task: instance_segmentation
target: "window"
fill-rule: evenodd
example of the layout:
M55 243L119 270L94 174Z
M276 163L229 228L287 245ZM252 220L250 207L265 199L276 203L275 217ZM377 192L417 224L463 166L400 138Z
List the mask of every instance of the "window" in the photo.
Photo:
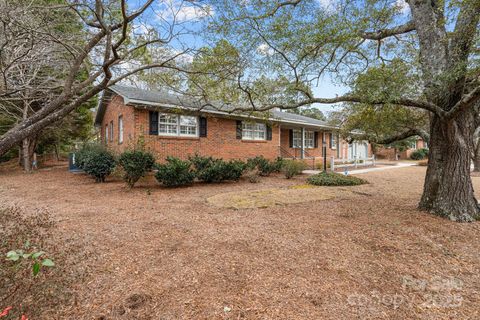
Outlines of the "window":
M302 131L300 130L293 130L293 148L301 148L302 144Z
M123 143L123 116L119 116L118 121L118 142L119 144Z
M109 134L110 140L112 143L114 135L113 120L110 123L110 132Z
M411 143L411 148L414 150L418 149L417 148L417 142L415 141Z
M180 135L185 135L196 136L197 134L197 118L193 116L180 116Z
M198 124L197 117L191 116L178 115L168 114L159 114L159 135L185 136L197 136L198 129Z
M261 123L242 122L242 139L249 140L266 140L266 125L262 123Z
M313 131L305 131L305 148L314 148L315 146L315 132Z
M109 124L105 125L105 143L108 143L109 137L109 130L108 125Z
M338 136L336 134L332 133L330 133L330 145L331 149L336 149L337 147Z

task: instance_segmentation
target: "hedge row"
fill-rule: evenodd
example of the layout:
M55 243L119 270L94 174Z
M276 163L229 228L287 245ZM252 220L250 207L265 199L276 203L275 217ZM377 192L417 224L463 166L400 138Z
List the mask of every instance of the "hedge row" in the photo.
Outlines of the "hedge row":
M238 181L245 172L249 172L249 177L257 175L262 176L267 176L274 172L284 171L287 178L300 174L304 168L304 163L293 161L285 161L279 158L273 161L268 160L261 156L249 159L245 162L240 160L226 160L196 155L187 160L183 160L173 157L167 157L165 164L155 164L155 159L151 153L141 150L133 150L122 153L117 160L104 146L90 144L85 146L76 153L76 162L78 167L95 178L96 182L104 182L106 177L112 173L117 165L123 172L123 179L131 189L138 180L154 168L158 169L155 176L160 183L169 187L174 187L192 184L195 179L206 183L213 183L225 181ZM249 178L250 181L256 180Z

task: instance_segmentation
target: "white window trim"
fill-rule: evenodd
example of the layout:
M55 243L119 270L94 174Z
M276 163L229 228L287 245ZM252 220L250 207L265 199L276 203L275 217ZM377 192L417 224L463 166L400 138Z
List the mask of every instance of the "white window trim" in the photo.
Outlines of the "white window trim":
M300 129L293 129L292 138L292 144L293 148L300 149L302 148L302 130ZM300 141L299 144L296 144L295 141L298 140ZM294 136L297 134L299 134L299 138Z
M242 140L257 141L266 141L267 139L267 125L263 123L255 122L246 122L242 121ZM254 133L257 132L262 132L263 130L263 138L255 137L255 135L252 136L254 137L246 137L245 135L245 131L250 131ZM254 129L250 130L251 129L245 129L244 125L246 124L250 124L256 127L256 126L260 124L261 125L264 127L262 131Z
M106 124L105 127L105 143L108 143L109 141L109 124Z
M333 133L330 133L330 147L332 150L336 150L338 145L338 135Z
M109 136L110 140L108 141L113 142L114 140L114 125L113 120L111 120L109 126L110 131Z
M180 117L183 116L189 116L187 115L177 115L169 113L159 113L158 118L158 135L160 136L173 137L193 137L191 138L199 137L199 117L195 116L190 116L195 118L196 120L196 124L195 135L189 134L181 134L180 131L180 125L181 127L180 121ZM176 133L168 133L160 132L160 123L161 125L160 119L162 115L175 116L177 120L176 125ZM173 127L173 124L169 124L172 125Z
M118 118L118 135L119 133L118 139L118 143L121 144L123 143L123 130L124 132L123 123L123 115L120 115Z
M315 148L315 131L307 130L305 130L304 133L304 148L308 149L312 149ZM307 139L307 134L311 134L312 135L311 139ZM309 145L307 144L307 140L311 140L311 145Z

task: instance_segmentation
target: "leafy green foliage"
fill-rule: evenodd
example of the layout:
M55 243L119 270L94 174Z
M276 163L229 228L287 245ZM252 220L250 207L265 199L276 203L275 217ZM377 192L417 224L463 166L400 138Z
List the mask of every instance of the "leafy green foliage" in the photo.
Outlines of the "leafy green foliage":
M267 159L262 156L256 156L258 157L248 159L247 162L247 168L251 170L257 168L261 176L269 176L271 173L276 172L280 172L283 166L283 159L279 158L273 161L271 161Z
M180 159L173 157L167 157L165 164L161 164L157 165L157 170L155 177L160 184L161 182L164 186L171 187L177 187L181 186L190 185L194 182L195 177L195 173L192 169L192 165L190 161L184 161Z
M332 124L341 126L342 130L344 136L349 136L353 130L361 130L365 139L374 142L379 141L396 136L411 129L428 129L428 115L425 111L393 104L378 105L373 102L378 101L390 101L406 95L415 96L418 90L419 81L415 75L412 75L408 65L396 60L389 64L376 67L372 67L358 77L353 85L353 93L373 103L356 103L346 104L338 111L330 113L330 120Z
M429 150L425 148L423 148L413 151L410 157L413 160L422 160L427 158L428 156Z
M119 166L123 169L124 172L123 179L131 189L137 181L153 168L154 163L155 165L155 160L154 156L150 153L142 150L135 150L131 151L126 151L119 156L118 162Z
M21 266L23 261L29 260L30 263L27 262L27 264L31 264L32 273L34 277L40 272L42 267L52 267L56 264L49 258L39 258L44 255L45 255L45 251L38 251L32 250L34 251L27 252L31 244L27 241L24 246L25 252L23 249L13 250L6 253L6 260L10 261L14 263L19 267Z
M368 183L364 180L350 175L345 175L337 173L331 172L322 172L315 175L310 176L306 181L310 184L320 186L352 186L359 185Z
M283 165L283 170L287 179L289 179L297 175L301 174L304 169L305 171L306 165L304 162L300 161L290 160L284 160Z
M82 169L88 174L92 176L96 179L96 182L105 182L105 178L112 173L115 167L116 162L114 157L105 147L98 145L87 147L88 148L84 152L80 152L80 164Z
M75 151L75 162L78 168L83 169L88 160L90 156L96 152L99 152L104 149L104 146L100 144L89 143L85 143L76 153Z
M212 157L204 157L197 155L189 158L195 168L196 176L199 180L209 183L220 182L228 180L234 181L238 181L242 175L245 170L247 166L243 161L237 160L224 161L223 159L216 159Z

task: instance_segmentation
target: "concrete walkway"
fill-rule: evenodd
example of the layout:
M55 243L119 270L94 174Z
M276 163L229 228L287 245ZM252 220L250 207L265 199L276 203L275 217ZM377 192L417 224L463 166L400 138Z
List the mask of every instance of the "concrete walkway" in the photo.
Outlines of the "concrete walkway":
M418 165L415 163L409 163L406 162L402 163L398 163L395 165L388 165L380 167L367 168L363 169L356 169L352 168L352 170L348 170L348 174L359 174L371 172L388 170L393 169L408 167ZM303 173L312 175L322 172L319 170L304 170ZM338 173L344 173L343 171L339 171Z

